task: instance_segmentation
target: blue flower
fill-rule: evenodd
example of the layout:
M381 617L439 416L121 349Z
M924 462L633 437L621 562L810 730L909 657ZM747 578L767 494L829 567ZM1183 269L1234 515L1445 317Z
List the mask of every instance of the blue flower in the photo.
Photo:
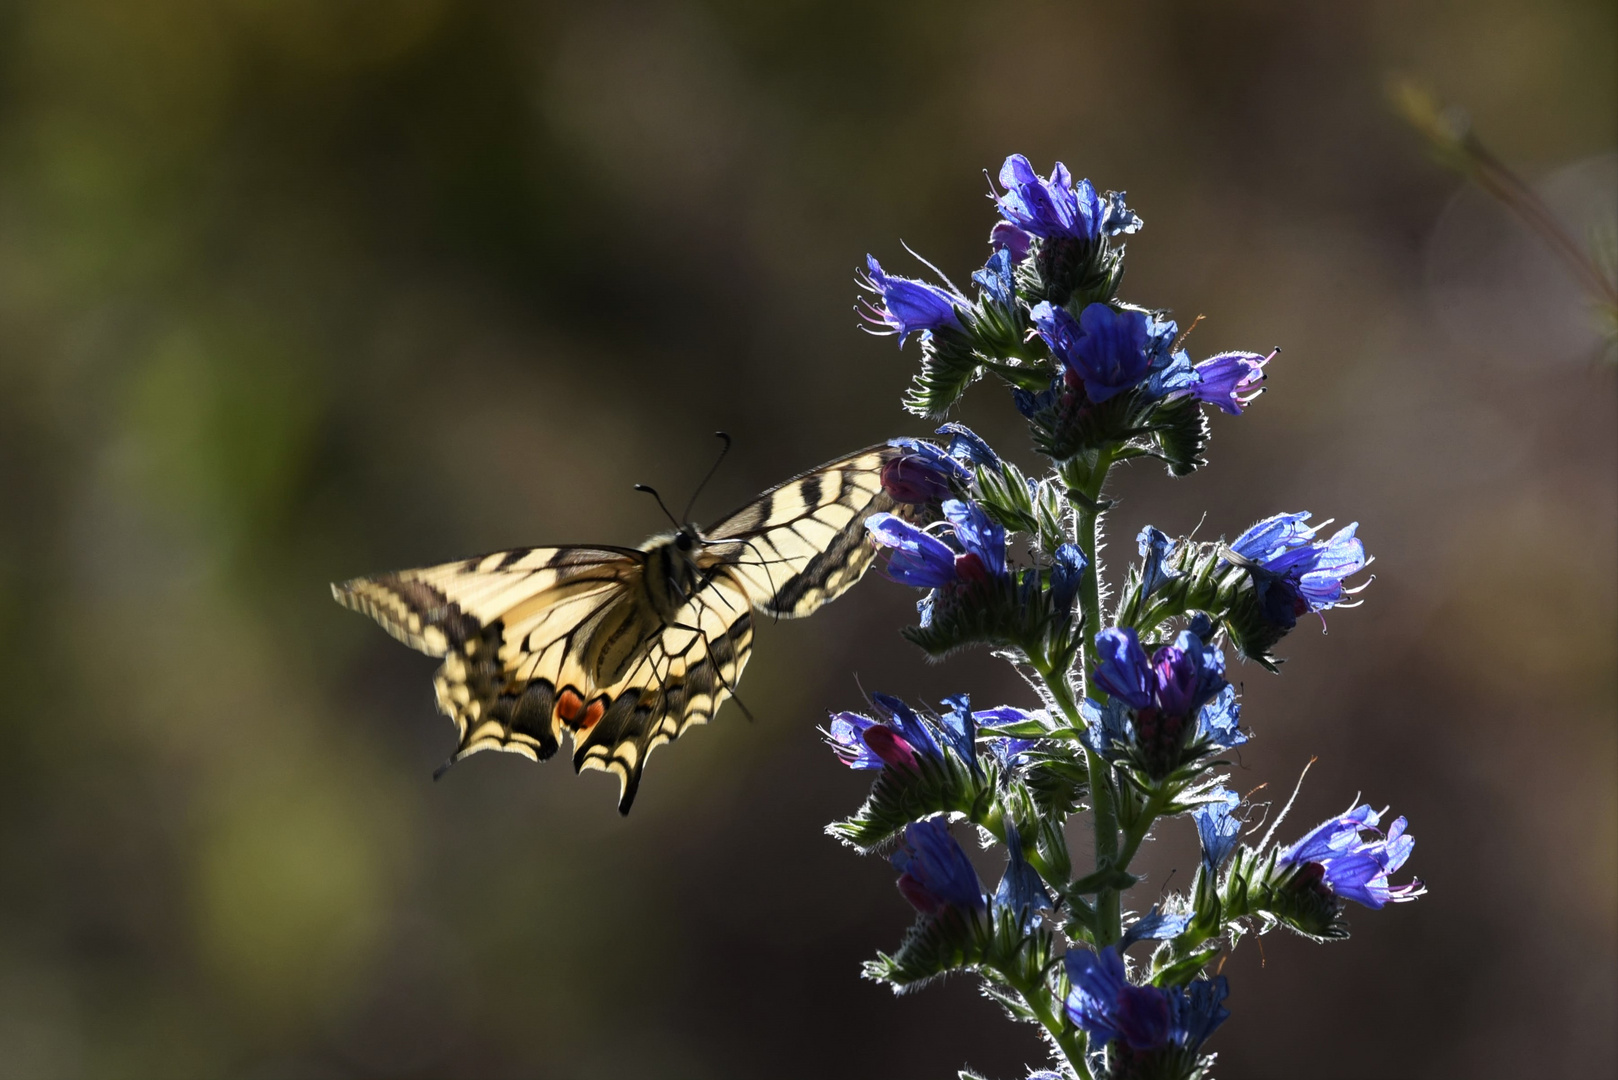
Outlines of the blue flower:
M956 461L998 469L1002 467L1001 459L985 441L964 424L949 422L937 429L935 434L951 436L948 451Z
M1094 685L1110 696L1105 707L1087 698L1080 708L1089 728L1086 741L1099 753L1113 759L1126 752L1155 779L1165 776L1182 764L1189 746L1199 755L1213 748L1235 745L1247 738L1235 727L1238 714L1233 691L1227 696L1224 654L1190 629L1181 632L1172 644L1161 647L1148 659L1133 628L1109 628L1096 635L1099 663L1092 675ZM1208 630L1201 622L1195 629Z
M984 295L993 303L1004 309L1011 310L1015 304L1015 279L1012 266L1021 259L1008 248L1002 248L995 251L980 270L973 273L972 280L980 286Z
M943 814L905 826L899 849L889 860L901 873L897 885L902 894L922 915L933 916L950 911L969 913L986 911L987 903L982 886L970 861L953 836Z
M1228 983L1225 977L1217 976L1213 979L1198 979L1183 987L1175 987L1170 991L1171 1009L1176 1043L1194 1052L1231 1015L1221 1002L1228 996Z
M927 441L905 437L890 440L889 445L906 451L884 464L881 475L882 486L889 496L901 503L914 504L936 503L952 497L956 486L970 483L971 473L941 448Z
M996 728L1042 718L1044 714L1038 714L1010 706L1002 706L994 709L979 711L973 714L980 732L989 743L989 748L1003 766L1010 767L1026 763L1026 753L1035 746L1038 740L998 734Z
M977 504L949 498L941 507L954 540L961 550L957 551L940 539L891 513L880 513L866 518L866 530L878 545L892 550L886 569L887 576L900 583L923 588L942 589L1007 576L1005 529L995 524Z
M873 332L898 334L901 346L911 332L947 329L963 330L956 305L964 305L963 299L944 289L922 281L886 274L874 256L867 256L867 272L858 278L861 287L876 296L876 302L862 301L865 307L864 318L873 325L887 328Z
M1126 206L1124 202L1125 192L1109 192L1106 196L1106 206L1102 220L1102 231L1111 236L1137 233L1144 223L1141 218Z
M1071 612L1081 581L1083 573L1089 563L1080 548L1071 543L1062 543L1053 554L1050 575L1050 594L1056 610L1063 613Z
M1163 565L1169 553L1172 543L1168 536L1153 526L1147 524L1137 536L1137 548L1142 559L1141 576L1142 599L1148 598L1160 588L1181 576L1178 572L1165 569Z
M1062 378L1056 378L1049 389L1035 393L1019 387L1012 387L1013 402L1018 411L1027 419L1032 420L1037 413L1055 407L1063 382Z
M949 499L941 505L946 520L954 527L955 535L965 552L957 561L957 576L964 581L978 580L984 577L1002 577L1007 574L1006 553L1006 536L1004 528L991 520L981 507L975 503Z
M1277 354L1273 352L1267 356L1242 352L1230 352L1217 355L1196 365L1191 373L1194 377L1184 388L1194 399L1213 404L1229 415L1240 415L1247 406L1262 393L1261 384L1264 378L1264 366Z
M879 546L891 549L885 572L890 579L905 584L923 588L938 588L953 585L958 581L956 570L957 553L932 535L891 513L879 513L866 519L866 530Z
M1233 851L1243 823L1234 813L1240 798L1233 792L1222 788L1213 793L1221 797L1214 801L1203 803L1192 811L1202 850L1202 864L1207 875L1212 878Z
M1149 374L1156 355L1154 347L1158 339L1154 322L1145 312L1133 310L1117 311L1104 302L1087 305L1077 321L1064 309L1044 301L1032 309L1030 316L1042 338L1073 379L1081 381L1090 400L1098 404L1141 383Z
M1367 564L1362 542L1355 537L1357 523L1350 524L1325 541L1315 541L1317 527L1307 525L1308 512L1275 515L1250 527L1230 545L1230 549L1244 560L1251 571L1262 612L1271 623L1289 630L1304 612L1324 610L1343 603L1345 597L1359 590L1345 588L1344 581Z
M1154 906L1148 913L1140 918L1124 931L1121 942L1121 948L1126 949L1131 945L1142 940L1169 940L1179 935L1189 925L1191 916L1187 914L1172 914L1163 912Z
M1075 189L1070 173L1062 163L1057 162L1048 180L1040 178L1025 156L1018 154L1006 158L999 175L1000 184L1006 191L995 198L1002 215L1010 224L1031 235L1045 238L1064 237L1092 243L1098 237L1106 209L1088 180L1082 180Z
M943 751L929 727L905 702L893 696L878 692L871 695L872 702L884 716L885 721L898 732L917 753L936 759L942 758Z
M1388 876L1402 867L1413 850L1414 838L1406 833L1407 821L1401 816L1395 820L1384 835L1377 827L1387 808L1378 813L1367 804L1358 804L1345 813L1321 824L1279 855L1278 866L1304 868L1303 884L1328 891L1333 896L1353 900L1375 910L1388 903L1412 900L1426 891L1418 879L1396 887L1389 884Z
M977 721L970 709L970 696L964 693L943 697L942 702L946 708L940 716L940 730L946 744L963 761L969 763L974 774L981 775L981 769L976 756Z
M826 740L840 760L851 769L862 770L880 769L886 764L864 740L864 734L868 729L880 725L878 721L860 714L845 711L833 714L829 727L825 733Z
M1134 986L1128 980L1123 961L1112 945L1097 954L1084 949L1070 949L1063 957L1072 989L1064 1005L1071 1019L1089 1034L1094 1045L1116 1045L1137 1053L1173 1049L1194 1052L1229 1015L1221 1003L1228 994L1226 979L1198 980L1187 987Z
M943 752L933 733L922 719L902 701L885 694L872 694L872 702L883 716L881 720L850 712L834 714L825 739L844 764L854 769L876 769L892 766L912 772L918 771L920 758L942 759Z
M1007 867L993 898L994 907L1010 910L1017 919L1019 927L1025 930L1031 926L1038 926L1041 921L1040 912L1053 910L1051 899L1041 876L1026 860L1020 835L1015 825L1008 820L1006 826Z
M1203 706L1198 715L1197 738L1221 749L1228 749L1248 742L1248 736L1239 729L1240 705L1236 698L1235 689L1227 683Z

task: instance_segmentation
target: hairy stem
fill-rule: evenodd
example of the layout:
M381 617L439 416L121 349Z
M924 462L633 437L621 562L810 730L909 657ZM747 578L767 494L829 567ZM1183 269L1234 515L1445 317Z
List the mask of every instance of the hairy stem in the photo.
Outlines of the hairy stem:
M1088 570L1080 580L1080 601L1083 621L1081 677L1087 687L1088 675L1098 662L1095 639L1101 628L1102 611L1100 602L1102 569L1098 556L1100 497L1116 451L1110 448L1099 451L1095 463L1086 469L1064 470L1063 477L1075 499L1076 515L1074 540L1088 561ZM1086 748L1093 812L1097 866L1118 866L1119 837L1110 766L1098 754ZM1096 943L1099 948L1118 940L1121 935L1121 896L1115 888L1105 887L1096 896ZM1070 719L1077 726L1077 717Z
M1026 986L1017 981L1012 982L1029 1009L1049 1034L1052 1041L1059 1049L1077 1076L1083 1080L1091 1080L1092 1076L1085 1062L1086 1038L1083 1032L1070 1023L1057 1005L1047 986L1043 984Z

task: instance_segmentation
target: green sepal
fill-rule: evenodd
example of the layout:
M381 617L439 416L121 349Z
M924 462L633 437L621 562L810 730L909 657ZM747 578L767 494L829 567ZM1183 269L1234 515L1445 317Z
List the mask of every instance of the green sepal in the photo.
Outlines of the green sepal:
M1060 822L1079 810L1089 793L1089 774L1082 753L1069 742L1046 741L1029 750L1030 762L1021 779L1036 807L1036 816L1042 821L1050 819Z
M1066 238L1034 238L1032 257L1021 261L1016 270L1017 289L1033 305L1048 299L1052 304L1079 310L1091 303L1109 301L1116 296L1123 274L1123 247L1113 250L1105 237L1100 237L1093 244Z
M1051 930L1044 925L1024 929L1014 911L993 907L971 913L951 908L932 916L919 916L893 954L879 953L877 958L864 964L864 977L889 984L897 993L910 992L952 971L988 969L1014 985L1030 986L1043 982L1045 970L1050 966L1054 938Z
M1117 610L1116 625L1136 629L1144 647L1150 649L1164 643L1160 638L1165 622L1193 611L1205 611L1215 620L1221 619L1247 576L1223 559L1223 546L1217 543L1196 543L1180 538L1171 546L1162 566L1171 577L1148 596L1143 593L1142 564L1138 561L1130 565Z
M1048 590L1048 573L1031 568L979 581L948 595L941 590L937 596L930 625L905 627L901 633L935 659L940 659L971 644L1016 649L1042 670L1068 670L1079 646L1072 612L1057 609Z
M1320 872L1309 864L1287 866L1279 865L1273 853L1264 861L1253 860L1252 875L1247 883L1246 910L1251 914L1265 916L1303 936L1318 942L1346 940L1350 935L1344 915L1342 900L1310 879Z
M975 469L979 503L991 519L1011 533L1027 533L1035 538L1040 549L1049 554L1068 539L1066 506L1057 479L1048 477L1032 485L1017 466L1003 460L999 467L980 465Z
M1259 602L1256 590L1249 585L1236 593L1221 619L1233 646L1245 658L1257 663L1272 672L1278 671L1279 660L1273 654L1274 648L1289 631L1266 618Z
M998 764L991 758L980 756L981 773L977 773L951 750L945 749L941 758L919 752L916 756L918 768L914 773L896 766L885 766L880 771L865 802L851 817L826 826L826 832L866 855L885 844L909 824L937 813L960 813L975 821L982 821L994 803L1001 775Z
M1077 393L1059 393L1053 404L1034 413L1029 421L1036 450L1060 463L1109 446L1118 446L1147 432L1143 426L1154 403L1138 388L1114 396L1099 404L1090 402Z
M915 375L903 401L903 408L915 415L926 418L943 417L981 373L982 359L973 350L971 339L962 332L946 328L922 336L920 347L922 355L920 371Z
M1155 445L1153 452L1164 461L1171 473L1176 476L1186 475L1207 464L1203 455L1211 434L1211 428L1200 401L1188 394L1159 405L1152 418Z

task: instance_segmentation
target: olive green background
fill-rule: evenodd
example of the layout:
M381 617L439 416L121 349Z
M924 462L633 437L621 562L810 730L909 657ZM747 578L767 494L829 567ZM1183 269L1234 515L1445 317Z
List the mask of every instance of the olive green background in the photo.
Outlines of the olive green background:
M1615 386L1570 280L1510 218L1434 164L1384 103L1384 80L1403 71L1470 109L1491 146L1536 182L1577 231L1611 215L1617 181L1614 8L1600 2L995 4L814 2L560 5L428 0L13 0L0 5L0 1068L5 1077L948 1077L967 1063L1003 1079L1044 1060L1033 1030L1011 1026L963 980L901 999L857 976L861 958L896 944L910 916L887 867L821 835L866 789L819 744L815 724L877 688L918 700L969 689L980 707L1032 697L983 655L931 667L897 637L915 596L876 575L811 621L762 626L738 710L657 755L627 821L609 778L485 754L430 782L453 737L430 701L431 664L330 602L327 581L511 546L567 541L636 543L662 520L635 480L685 498L727 429L737 446L695 515L706 520L795 470L923 425L897 408L917 352L856 330L853 273L867 251L912 274L901 238L962 281L987 253L989 172L1014 150L1127 192L1148 224L1130 243L1125 298L1206 318L1192 352L1283 346L1266 394L1243 419L1216 417L1211 468L1182 482L1140 463L1119 478L1110 554L1126 556L1141 523L1217 537L1281 509L1357 521L1376 561L1364 608L1301 622L1281 678L1239 668L1252 730L1232 785L1280 802L1315 755L1290 834L1363 796L1409 815L1430 896L1411 906L1352 914L1353 942L1322 948L1276 933L1230 959L1232 1019L1214 1040L1226 1077L1606 1076L1616 1063ZM1133 906L1189 883L1196 854L1188 822L1164 825ZM983 383L961 413L1011 456L1036 464L1003 390Z

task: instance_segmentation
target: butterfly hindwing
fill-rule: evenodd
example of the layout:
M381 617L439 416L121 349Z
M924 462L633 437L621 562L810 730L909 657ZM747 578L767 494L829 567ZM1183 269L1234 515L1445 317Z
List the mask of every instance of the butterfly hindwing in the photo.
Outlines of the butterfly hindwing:
M634 669L629 672L599 722L574 737L574 768L598 768L614 773L621 781L620 810L626 813L635 795L646 759L654 749L679 737L688 727L708 722L733 691L751 653L752 616L747 596L718 578L694 595L678 617L679 625L666 628L649 645Z
M636 611L643 554L635 549L565 547L523 549L333 585L337 601L374 618L393 636L419 650L446 659L434 681L440 706L456 725L459 742L453 761L483 749L504 749L542 760L557 752L562 727L588 718L601 689L589 662L589 645L606 620ZM570 708L574 696L585 703L578 709Z
M881 488L881 470L899 451L879 445L830 463L780 484L701 533L691 528L649 541L638 549L598 546L529 548L333 585L337 601L372 617L401 642L445 660L434 681L440 707L456 725L459 743L450 763L490 748L544 760L556 754L569 733L575 769L607 770L620 778L620 811L628 813L649 753L713 716L733 692L751 652L754 608L777 617L805 616L840 594L861 577L875 554L864 533L864 518L881 511L905 512Z

